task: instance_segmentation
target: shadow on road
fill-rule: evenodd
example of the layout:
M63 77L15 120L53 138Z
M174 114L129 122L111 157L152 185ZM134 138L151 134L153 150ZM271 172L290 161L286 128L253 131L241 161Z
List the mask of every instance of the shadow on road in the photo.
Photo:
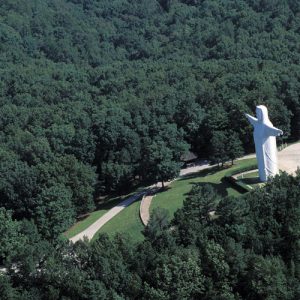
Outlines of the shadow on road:
M212 167L212 168L202 170L198 172L193 173L191 174L183 175L177 180L181 181L183 180L192 179L201 176L205 176L212 175L218 172L223 170L223 168L216 167Z

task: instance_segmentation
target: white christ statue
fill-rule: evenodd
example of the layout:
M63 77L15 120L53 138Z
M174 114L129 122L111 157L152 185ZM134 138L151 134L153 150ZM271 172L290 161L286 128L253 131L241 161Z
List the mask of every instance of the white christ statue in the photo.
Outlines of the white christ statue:
M268 112L267 108L263 105L256 106L256 114L257 118L253 117L248 114L245 114L248 119L254 128L254 139L259 172L260 181L264 182L278 174L277 146L276 145L276 136L282 135L283 131L273 126L268 116Z

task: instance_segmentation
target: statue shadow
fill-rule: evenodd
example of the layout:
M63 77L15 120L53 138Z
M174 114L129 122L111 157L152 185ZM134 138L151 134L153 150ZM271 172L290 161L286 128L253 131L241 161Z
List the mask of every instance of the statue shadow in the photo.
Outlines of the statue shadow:
M261 182L259 177L254 177L252 178L248 178L238 179L241 181L246 184L251 185L262 183Z

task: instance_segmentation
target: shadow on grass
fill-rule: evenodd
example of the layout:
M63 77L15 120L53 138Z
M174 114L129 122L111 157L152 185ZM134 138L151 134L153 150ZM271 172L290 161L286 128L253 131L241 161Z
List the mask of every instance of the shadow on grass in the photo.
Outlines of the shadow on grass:
M96 205L95 210L92 211L83 215L81 215L76 218L77 222L82 221L89 217L93 212L100 210L109 210L114 207L116 206L128 196L129 198L130 196L131 195L127 195L125 196L121 196L100 202L96 203Z
M153 193L151 194L153 195L160 194L158 193L163 193L173 188L169 187L171 186L166 186L162 188L160 188Z
M244 183L250 185L252 185L257 184L262 182L260 181L259 177L253 177L251 178L246 178L240 179L238 180Z
M241 186L236 183L238 182L233 182L227 181L229 180L225 178L227 177L223 177L221 180L221 182L229 188L231 188L235 190L241 194L247 193L248 191L243 187L241 187Z
M121 202L125 197L120 196L109 200L96 203L95 208L94 210L85 214L77 216L76 220L78 221L76 222L82 221L89 217L93 212L100 210L108 210L112 208Z
M135 194L140 192L146 188L145 184L141 182L141 184L133 186L130 188L121 192L117 193L113 193L109 195L102 197L103 198L98 197L98 201L96 198L95 203L96 207L95 210L104 209L109 209L111 208L123 200L130 197Z
M115 206L119 203L126 198L127 198L127 194L126 196L121 196L106 200L102 202L100 202L96 205L96 209L94 210L105 209L110 209ZM129 194L128 196L130 196Z
M203 186L208 185L212 186L215 191L221 196L224 197L228 196L227 188L231 187L227 182L223 182L216 184L218 183L204 182L188 182L193 186ZM188 196L192 193L191 192L190 190L189 192L184 194L184 196Z

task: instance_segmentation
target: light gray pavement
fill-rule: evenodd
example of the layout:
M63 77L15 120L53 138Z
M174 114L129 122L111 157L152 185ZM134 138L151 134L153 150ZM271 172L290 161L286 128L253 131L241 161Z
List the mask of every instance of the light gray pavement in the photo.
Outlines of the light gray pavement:
M98 230L105 224L124 209L135 201L140 197L144 197L141 203L140 212L141 218L143 223L146 224L148 223L150 216L150 206L154 195L153 193L146 195L149 190L158 189L162 186L158 183L153 185L141 192L123 201L114 207L83 231L70 239L70 241L75 242L81 239L81 240L86 236L90 241ZM278 153L279 164L279 168L289 173L294 173L298 165L300 168L300 143L296 143L286 148ZM212 167L216 165L209 165L207 161L203 161L191 166L180 171L180 175L179 177L198 172L205 169ZM255 154L251 154L243 157L238 160L251 158L255 158ZM170 184L173 181L170 181L165 184L166 185Z
M300 143L296 143L289 146L282 150L283 151L278 152L278 156L279 168L280 170L285 171L290 174L294 174L297 169L297 167L300 167Z
M296 143L284 149L278 153L278 157L279 165L280 170L285 171L292 174L296 171L298 166L300 167L300 143ZM144 196L143 200L140 207L140 214L143 224L146 226L150 218L150 208L152 200L155 195L156 194L152 192L151 194ZM187 168L180 170L180 177L190 174L198 172L205 169L212 167L216 165L209 165L207 161L203 161L203 162ZM250 154L242 157L237 160L242 160L246 159L255 158L256 154ZM249 173L254 171L252 169ZM249 172L245 172L245 174Z
M148 224L150 217L150 208L152 200L156 193L161 187L161 183L157 183L156 185L153 185L151 191L150 191L146 194L144 196L141 202L140 209L140 217L142 221L142 222L145 226ZM190 174L196 173L202 170L210 168L215 166L217 165L210 165L207 160L206 160L193 164L187 168L181 169L179 177L177 179ZM250 158L256 156L253 154L243 157L243 159ZM175 179L167 182L166 181L165 186L167 186L172 183Z
M150 206L153 198L155 194L159 189L158 188L149 194L144 195L140 205L140 216L141 220L145 227L148 223L150 218Z
M145 190L141 192L132 196L121 202L106 213L95 222L88 227L88 228L71 238L69 240L73 242L74 243L78 241L79 240L83 240L85 236L88 240L91 240L98 230L105 224L124 209L131 204L144 195L147 191L148 190Z

